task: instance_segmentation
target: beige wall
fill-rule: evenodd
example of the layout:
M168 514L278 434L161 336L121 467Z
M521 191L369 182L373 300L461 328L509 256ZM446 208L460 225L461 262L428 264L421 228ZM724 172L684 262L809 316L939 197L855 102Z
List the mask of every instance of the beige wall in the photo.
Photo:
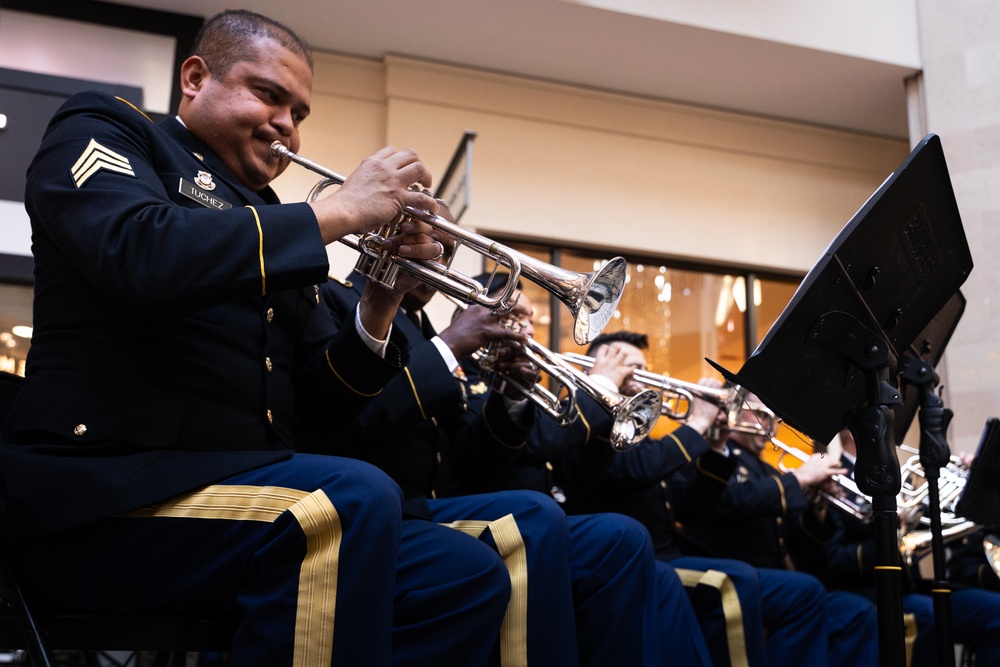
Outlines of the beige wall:
M953 3L942 0L918 0L921 42L924 61L924 90L927 130L940 135L975 266L962 290L967 299L966 310L946 351L947 371L942 380L946 405L956 412L948 436L953 451L975 451L986 418L1000 416L1000 335L1000 299L997 295L1000 271L995 255L1000 243L1000 113L1000 13L994 0Z
M471 207L461 223L486 235L494 234L605 248L608 256L627 251L806 272L846 221L909 152L904 142L620 95L396 57L379 62L318 53L312 117L303 126L303 154L345 175L384 143L415 148L436 176L442 174L463 132L475 130ZM317 178L301 169L292 167L277 183L284 200L302 199ZM354 253L340 246L331 250L333 275L344 276L353 264ZM457 267L478 272L478 257L459 256Z

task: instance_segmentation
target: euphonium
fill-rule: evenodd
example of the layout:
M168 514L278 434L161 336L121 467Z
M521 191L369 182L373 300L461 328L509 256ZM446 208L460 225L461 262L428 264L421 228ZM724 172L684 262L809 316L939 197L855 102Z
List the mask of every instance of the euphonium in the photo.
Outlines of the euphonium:
M481 305L501 314L510 311L516 303L517 281L522 276L539 285L558 298L569 308L574 317L574 340L581 345L588 344L612 318L624 288L627 264L623 258L617 257L607 261L599 270L589 273L576 273L545 263L464 228L427 211L406 207L397 219L377 232L346 236L339 241L363 254L356 269L373 279L391 286L397 269L402 269L439 291L469 304ZM393 235L406 217L427 223L507 269L509 274L506 284L499 290L491 290L473 279L436 262L413 260L391 254L382 248L382 240ZM346 178L292 152L277 140L271 146L271 155L278 159L288 159L323 176L310 192L306 201L314 201L326 187L343 184Z
M912 454L901 466L902 483L897 499L897 507L901 522L901 535L900 552L909 564L932 551L931 518L929 514L929 487L930 483L920 463L918 449L901 444L897 449ZM968 468L957 456L951 456L947 465L939 470L938 482L942 540L946 543L966 536L979 529L980 525L956 515L956 505L964 490L968 474Z

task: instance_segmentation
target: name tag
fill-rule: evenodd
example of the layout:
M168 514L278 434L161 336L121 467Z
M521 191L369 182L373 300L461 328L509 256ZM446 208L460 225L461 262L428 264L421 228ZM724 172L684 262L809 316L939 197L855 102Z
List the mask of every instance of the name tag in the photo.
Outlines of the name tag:
M222 210L232 208L231 204L221 199L198 187L193 183L181 177L179 187L179 193L207 207Z

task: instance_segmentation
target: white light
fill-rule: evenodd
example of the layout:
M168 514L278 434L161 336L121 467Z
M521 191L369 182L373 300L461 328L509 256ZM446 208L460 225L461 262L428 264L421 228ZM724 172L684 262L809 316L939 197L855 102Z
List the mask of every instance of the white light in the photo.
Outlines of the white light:
M7 116L4 114L0 114L0 130L2 130L6 129L7 123Z
M742 276L737 276L734 281L732 287L732 295L738 310L742 313L744 313L746 309L746 292L745 281Z
M22 338L29 339L32 337L33 331L33 327L26 325L17 325L12 327L11 331L13 334Z

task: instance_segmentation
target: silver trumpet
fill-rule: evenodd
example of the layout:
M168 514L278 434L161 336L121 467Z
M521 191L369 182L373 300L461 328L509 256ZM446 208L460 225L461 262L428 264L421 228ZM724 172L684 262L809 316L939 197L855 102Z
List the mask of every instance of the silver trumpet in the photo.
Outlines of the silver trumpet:
M775 414L762 403L745 400L746 392L740 387L714 388L675 379L668 376L637 369L631 374L634 380L647 387L661 392L662 398L661 414L675 421L683 422L689 419L695 398L716 405L725 415L729 430L774 437ZM593 368L595 359L578 353L562 353L562 357L571 364L588 369Z
M563 356L546 348L533 339L527 338L526 354L542 357L548 364L559 366L571 378L574 385L595 401L614 418L610 438L612 447L618 451L625 451L635 446L648 436L656 424L661 413L662 397L660 390L646 389L633 396L626 396L616 391L611 390L596 382L588 375L566 361Z
M493 375L492 384L497 391L504 391L511 386L521 395L534 403L561 426L567 426L577 418L575 379L561 365L549 363L544 347L529 337L527 346L518 346L518 350L538 368L545 372L557 386L554 391L547 388L537 381L531 384L526 383L519 378L512 377L500 370L498 359L500 347L493 343L471 355L482 370Z
M453 223L438 215L408 206L392 222L375 232L344 236L340 241L362 254L356 269L370 278L391 287L400 268L428 285L465 303L482 305L500 314L508 312L516 305L518 279L522 276L544 288L565 304L574 316L574 341L583 346L600 333L613 316L624 289L627 264L621 256L610 259L597 271L589 273L572 272L538 260ZM471 278L437 262L414 260L393 255L381 247L385 239L396 234L399 227L408 217L429 224L498 264L507 268L509 275L505 284L498 290L488 288ZM343 184L346 178L291 151L277 140L270 147L271 156L277 159L288 159L325 177L310 190L307 201L312 202L329 186Z
M867 523L871 522L873 518L873 512L871 503L861 491L853 479L839 475L834 475L830 478L846 492L843 496L829 493L822 489L817 490L818 495L831 504ZM782 472L787 472L791 469L781 461L786 455L791 456L801 462L807 461L810 457L807 453L771 437L770 442L781 451L776 462L776 467Z
M608 389L597 383L589 376L565 361L561 355L550 350L529 336L523 344L511 342L503 345L509 345L557 381L566 390L565 399L560 398L561 392L551 392L538 382L528 386L522 382L499 373L497 366L498 345L491 345L480 352L476 359L484 369L494 373L498 380L508 382L523 395L538 404L563 425L567 425L575 419L578 411L575 406L576 391L581 391L595 401L613 417L613 423L610 436L611 446L618 451L625 451L635 446L648 436L659 418L662 399L659 391L648 389L630 397ZM559 409L549 409L553 402Z

